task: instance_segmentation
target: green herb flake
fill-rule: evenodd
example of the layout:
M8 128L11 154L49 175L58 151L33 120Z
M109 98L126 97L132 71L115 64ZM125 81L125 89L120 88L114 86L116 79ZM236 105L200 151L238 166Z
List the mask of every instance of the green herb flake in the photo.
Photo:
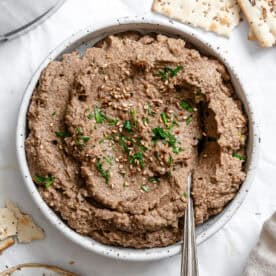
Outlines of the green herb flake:
M173 152L177 154L178 153L182 150L181 148L176 146L177 139L176 138L170 131L171 130L164 130L164 128L158 127L152 129L153 135L152 139L155 144L157 141L158 140L165 140L169 145L169 146L173 148Z
M155 114L156 116L156 112L153 111L152 108L151 104L149 102L146 107L147 114L148 116L152 116L152 118Z
M133 132L132 125L131 121L130 120L126 120L124 123L123 127L126 131L131 132Z
M109 125L112 126L117 125L117 124L119 121L119 119L117 119L107 118L108 122Z
M130 152L130 148L129 150L127 143L126 142L127 140L125 136L121 135L119 139L119 144L127 154L128 153Z
M246 159L247 158L239 154L235 153L232 154L233 157L238 159L242 161L245 161Z
M131 108L130 113L131 117L134 122L136 121L136 110L132 109Z
M57 137L65 138L70 136L71 135L67 132L66 131L62 132L56 131L55 134Z
M94 115L96 123L103 123L105 121L106 117L104 113L102 113L100 109L96 107L94 109Z
M169 77L173 77L177 75L177 73L183 69L183 66L178 66L174 68L166 67L162 70L161 70L157 73L158 77L159 75L162 81L166 81L168 78Z
M165 112L162 112L160 115L163 122L166 127L168 123L168 119L167 116Z
M94 116L93 115L92 113L89 113L87 116L88 119L91 120L92 120Z
M79 127L76 128L76 132L78 135L82 135L83 133L82 129Z
M51 116L55 116L56 115L56 111L52 112Z
M173 163L173 159L171 155L170 154L168 160L168 164L170 167Z
M155 176L148 178L149 181L155 183L159 182L160 178L161 177Z
M184 192L183 195L184 198L188 198L188 196L187 192Z
M150 189L149 186L145 185L142 185L141 188L141 190L147 193L151 190Z
M181 107L191 113L193 112L193 108L192 107L189 103L185 101L181 101L180 104Z
M82 136L78 138L84 141L84 142L88 142L90 139L90 137L86 136Z
M45 188L49 188L54 182L55 181L55 177L53 176L41 177L43 176L35 176L35 182L37 182L39 184L44 184L45 186Z
M107 156L106 158L106 156L102 158L111 166L113 165L113 157L111 156Z
M136 161L134 160L138 160L139 164L143 169L144 167L144 161L143 159L144 157L142 152L138 152L134 154L135 155L130 156L129 160L130 164L132 164Z
M108 183L110 178L110 172L109 170L105 170L104 171L103 166L99 159L96 162L96 167L99 172L103 178L104 178L106 183Z
M189 115L186 119L185 121L187 126L188 125L191 123L192 119L192 115Z

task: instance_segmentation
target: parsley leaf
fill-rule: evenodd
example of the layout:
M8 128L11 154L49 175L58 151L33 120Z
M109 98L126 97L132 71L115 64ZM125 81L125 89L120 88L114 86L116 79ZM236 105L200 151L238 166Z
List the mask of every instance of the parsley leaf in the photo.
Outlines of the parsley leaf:
M180 104L181 107L191 113L193 112L193 108L192 107L189 103L185 101L181 101Z
M95 107L94 110L94 116L97 124L98 123L103 123L106 118L106 115L104 113L103 114L99 108Z
M185 123L186 121L186 125L189 125L192 120L192 115L190 115L186 118Z
M166 127L168 123L168 119L167 116L165 112L162 112L160 115L163 122Z
M93 114L91 113L90 112L87 116L88 119L91 120L93 119Z
M136 161L134 160L138 160L139 164L143 169L144 167L144 162L143 157L144 157L142 152L138 152L136 153L132 156L130 156L129 160L130 164L132 164Z
M55 178L54 176L49 176L45 177L39 176L36 175L35 177L35 181L39 184L44 184L45 186L45 188L49 188L54 182Z
M145 185L142 185L141 188L141 190L145 192L149 192L150 190L149 186Z
M246 159L246 157L239 155L241 154L233 153L232 156L240 160L245 161Z
M130 120L126 120L123 126L124 129L129 132L133 132L132 125L131 121Z
M170 167L173 163L173 159L171 155L169 155L168 164Z
M159 182L160 178L161 177L155 176L148 178L149 181L155 183Z
M70 134L68 132L64 131L65 132L60 132L56 131L55 134L57 137L65 138L70 136Z
M174 68L166 67L162 70L159 71L157 75L160 76L161 80L164 81L168 79L168 77L172 77L176 76L179 71L183 69L183 66L178 66Z
M99 172L103 178L104 178L106 183L108 183L110 178L110 172L109 170L105 170L104 171L103 166L99 159L96 162L96 167Z
M178 153L182 150L179 146L178 148L176 144L177 140L176 137L169 131L171 130L164 130L164 129L160 127L155 127L157 128L153 128L152 131L154 135L153 134L152 140L156 143L157 140L165 140L169 145L169 146L173 148L173 152L177 154Z

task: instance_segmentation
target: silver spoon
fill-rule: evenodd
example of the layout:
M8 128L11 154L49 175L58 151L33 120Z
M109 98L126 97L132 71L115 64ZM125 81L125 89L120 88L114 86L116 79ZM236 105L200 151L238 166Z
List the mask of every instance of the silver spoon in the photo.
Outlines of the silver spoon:
M191 196L192 177L191 174L188 176L188 180L187 203L187 207L185 211L184 221L183 238L183 242L181 256L181 271L180 276L198 276L198 265L196 249L195 234L194 212L193 207L193 202Z

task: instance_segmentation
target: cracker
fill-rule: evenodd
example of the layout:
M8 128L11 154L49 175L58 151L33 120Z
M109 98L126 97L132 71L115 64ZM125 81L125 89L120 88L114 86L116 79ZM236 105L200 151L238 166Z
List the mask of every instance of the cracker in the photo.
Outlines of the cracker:
M14 245L15 242L13 238L11 237L8 238L4 240L0 241L0 254L2 254L2 252L13 245Z
M211 31L224 36L229 36L234 27L238 25L240 21L240 9L238 5L236 0L224 0L220 1L216 0L197 0L199 1L191 0L154 0L152 8L153 11L167 16L185 23L191 24L192 26L199 27L207 31Z
M21 243L29 243L35 240L40 240L44 239L44 231L38 226L37 226L29 215L22 215L18 220L18 225L17 229L18 235L17 233L18 242Z
M30 216L22 213L18 207L13 203L11 201L7 201L6 203L6 207L11 211L12 211L14 215L17 219L17 238L19 243L29 243L34 240L39 240L44 239L44 232L40 227L36 225Z
M252 30L253 29L249 29L248 36L248 40L255 41L257 40L255 34Z
M16 235L17 229L17 221L16 217L12 211L7 208L0 208L0 240L3 240L9 237Z
M263 47L271 47L275 44L276 40L276 0L237 0L249 24L254 36L251 35L251 38L255 36L259 43Z

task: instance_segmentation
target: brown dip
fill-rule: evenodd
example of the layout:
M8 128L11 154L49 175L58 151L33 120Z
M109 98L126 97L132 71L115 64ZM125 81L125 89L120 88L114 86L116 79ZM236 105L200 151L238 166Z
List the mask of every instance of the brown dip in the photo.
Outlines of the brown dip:
M224 207L235 195L245 177L244 164L247 133L247 120L240 101L236 97L227 72L223 65L216 60L202 55L181 39L169 38L163 35L142 36L136 33L127 33L108 37L89 50L81 57L76 52L64 55L62 61L53 61L44 69L32 98L28 116L28 124L29 132L26 141L26 150L30 171L44 200L72 228L81 234L90 236L103 243L128 247L143 248L169 245L179 240L181 236L181 222L186 204L186 183L189 172L193 169L193 189L196 223L202 223L210 217L222 211Z

